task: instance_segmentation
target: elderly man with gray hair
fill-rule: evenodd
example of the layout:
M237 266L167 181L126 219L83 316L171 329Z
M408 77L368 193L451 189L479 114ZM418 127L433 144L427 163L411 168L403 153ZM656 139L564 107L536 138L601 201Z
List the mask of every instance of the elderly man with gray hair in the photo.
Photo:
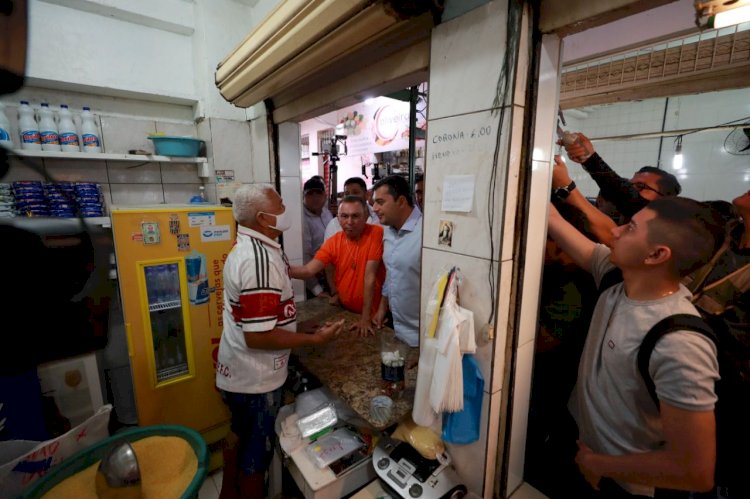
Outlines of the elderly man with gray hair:
M291 348L324 343L332 340L342 331L343 321L326 324L310 334L296 334L296 309L287 259L276 238L290 227L290 217L279 194L269 185L243 185L235 194L233 208L234 217L238 224L236 244L228 255L224 268L224 294L223 329L216 366L216 384L232 414L231 427L237 443L224 451L225 464L222 487L222 497L265 497L264 476L272 459L275 437L274 422L281 403L281 388L287 377L287 365Z

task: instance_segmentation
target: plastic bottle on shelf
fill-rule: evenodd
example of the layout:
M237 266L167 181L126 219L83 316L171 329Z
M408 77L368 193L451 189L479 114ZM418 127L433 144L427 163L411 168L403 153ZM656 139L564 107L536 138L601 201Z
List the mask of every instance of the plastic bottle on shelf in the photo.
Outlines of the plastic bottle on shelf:
M54 118L53 111L49 107L48 103L41 103L39 126L39 130L42 148L45 151L60 151L61 149L58 134L58 130Z
M20 101L20 105L18 109L19 127L21 145L22 149L38 151L41 150L41 141L39 131L39 127L34 116L33 110L27 101Z
M169 292L170 296L169 301L178 301L181 299L180 292L180 279L178 267L176 264L169 264Z
M89 107L83 107L83 110L81 114L81 141L83 151L89 153L97 153L101 152L101 143L97 126L94 119L94 116L91 112Z
M8 118L4 111L4 104L0 103L0 146L4 147L7 149L11 149L13 146L10 133L10 123Z
M158 302L158 292L157 271L156 267L152 266L146 266L145 269L145 274L147 293L148 300L149 304L154 304Z
M73 121L71 113L67 105L62 104L58 114L59 118L58 125L58 133L60 145L63 152L80 152L79 138L76 127Z
M201 185L200 187L199 185L199 195L200 197L202 202L207 202L207 198L206 193L205 186Z

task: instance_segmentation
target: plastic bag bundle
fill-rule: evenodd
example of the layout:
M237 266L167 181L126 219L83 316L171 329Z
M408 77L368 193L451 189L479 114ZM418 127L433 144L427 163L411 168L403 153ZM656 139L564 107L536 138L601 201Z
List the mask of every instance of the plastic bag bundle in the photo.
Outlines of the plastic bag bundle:
M473 312L460 306L458 302L458 289L461 280L460 271L455 267L449 272L439 275L433 285L428 304L426 321L427 327L423 328L414 404L412 415L415 422L421 426L431 426L441 412L452 412L461 411L464 405L462 359L463 353L474 353L476 349Z
M438 340L431 386L430 391L430 404L436 412L455 412L463 409L463 396L462 353L461 344L467 345L473 341L474 329L473 312L457 305L455 301L445 305L442 310L438 331ZM474 348L471 352L475 351L475 343Z

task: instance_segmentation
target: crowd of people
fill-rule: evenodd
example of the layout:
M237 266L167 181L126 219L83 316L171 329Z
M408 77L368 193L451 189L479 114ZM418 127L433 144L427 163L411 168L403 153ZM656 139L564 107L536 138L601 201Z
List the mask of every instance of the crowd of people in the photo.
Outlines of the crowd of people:
M554 158L546 263L541 308L527 442L527 471L533 484L551 497L678 497L731 498L750 497L750 488L744 474L750 466L747 449L750 439L747 417L750 412L750 315L750 192L742 193L730 203L718 201L701 202L679 196L681 188L674 175L652 166L641 167L630 180L620 176L597 154L591 142L580 132L576 141L565 145L568 157L589 173L600 189L596 202L590 202L578 189L561 157ZM697 318L714 332L709 336L682 325L658 340L646 362L648 382L644 377L638 354L647 333L661 321L674 318L678 313Z
M380 180L370 190L359 176L348 179L335 217L328 211L325 185L320 177L312 177L303 184L303 265L290 265L277 239L290 225L290 215L278 193L271 186L256 184L243 186L235 193L233 211L237 226L237 240L224 265L224 329L218 350L216 384L231 412L232 438L224 452L225 461L221 497L265 497L265 476L272 458L275 439L274 422L281 405L282 389L287 377L291 348L330 342L342 333L368 336L384 325L392 327L397 337L411 346L417 346L419 339L419 296L421 261L422 215L415 201L415 193L422 199L422 178L413 193L404 177L393 175ZM360 316L356 323L328 322L308 334L297 334L296 309L292 287L292 278L304 280L309 297L322 297Z
M593 203L578 190L563 159L554 157L547 246L527 440L526 478L550 497L686 497L720 499L750 497L750 490L742 474L749 466L750 431L743 415L750 415L750 340L750 191L731 201L699 201L679 196L682 187L672 173L646 165L627 180L610 167L582 133L565 147L568 157L589 173L601 191ZM224 480L228 492L260 498L273 447L273 419L278 410L291 347L332 341L341 333L366 336L389 324L399 339L413 347L419 344L423 178L417 178L413 190L402 176L393 175L376 182L369 191L361 177L348 178L335 217L328 211L326 186L319 176L303 183L303 264L291 267L276 239L291 225L281 197L270 186L242 186L234 199L234 212L238 227L237 244L226 260L224 330L218 354L216 383L232 413L232 429L239 442L227 450ZM306 335L298 335L291 278L305 280L307 297L322 297L360 316L353 324L327 323ZM655 326L678 316L698 319L710 333L703 333L680 323L657 340L641 367L638 355L645 337ZM731 463L723 462L725 440L739 454Z

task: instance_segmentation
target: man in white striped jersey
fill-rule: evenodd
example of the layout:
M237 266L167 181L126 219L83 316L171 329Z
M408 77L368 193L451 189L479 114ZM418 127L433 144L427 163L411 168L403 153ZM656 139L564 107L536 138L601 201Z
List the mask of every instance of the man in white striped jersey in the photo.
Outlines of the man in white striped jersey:
M264 476L272 459L275 437L274 422L281 403L281 388L286 379L288 358L291 348L331 341L342 331L343 321L325 325L310 334L296 334L296 310L287 259L276 239L290 224L290 218L279 195L268 185L253 184L241 187L235 194L233 213L238 224L236 244L228 256L224 268L224 327L219 348L216 369L216 383L232 413L232 430L238 437L237 445L225 451L225 464L222 487L222 497L265 497Z

